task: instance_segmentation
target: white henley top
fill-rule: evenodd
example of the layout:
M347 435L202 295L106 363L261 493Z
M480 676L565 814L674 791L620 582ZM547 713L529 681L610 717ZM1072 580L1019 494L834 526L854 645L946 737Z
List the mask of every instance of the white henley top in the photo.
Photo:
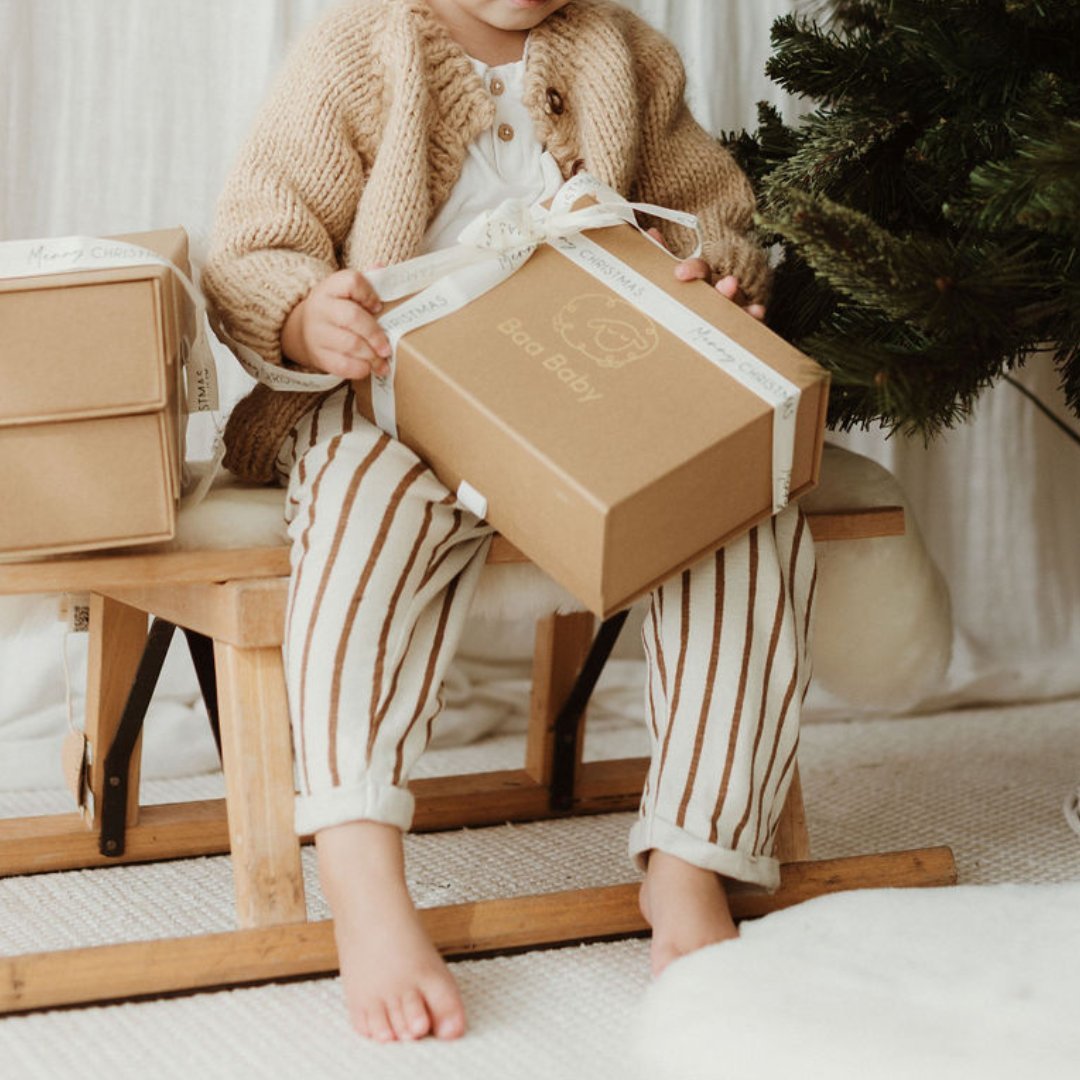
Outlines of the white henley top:
M525 68L525 59L493 67L471 57L474 67L496 104L495 122L470 144L460 177L426 233L421 252L426 253L454 246L462 229L481 213L493 209L507 198L522 198L532 202L553 197L563 182L558 165L537 138L532 118L523 103Z

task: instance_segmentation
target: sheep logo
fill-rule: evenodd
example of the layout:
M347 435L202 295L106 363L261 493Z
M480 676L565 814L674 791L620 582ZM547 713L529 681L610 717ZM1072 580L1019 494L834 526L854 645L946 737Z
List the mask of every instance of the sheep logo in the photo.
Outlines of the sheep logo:
M653 353L659 345L659 337L654 323L630 304L614 296L597 294L585 294L567 303L553 319L554 328L566 344L591 359L601 368L620 369Z

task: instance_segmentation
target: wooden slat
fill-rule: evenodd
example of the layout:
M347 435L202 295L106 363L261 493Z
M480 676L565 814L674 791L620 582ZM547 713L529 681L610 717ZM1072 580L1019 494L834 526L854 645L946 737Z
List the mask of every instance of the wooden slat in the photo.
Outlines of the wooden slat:
M0 877L221 854L230 851L224 799L215 799L183 803L143 806L139 824L128 830L124 855L116 859L99 855L96 837L77 814L48 815L0 820ZM550 809L548 791L520 769L413 780L409 786L417 800L413 831L422 832L543 820L575 814L597 814L632 810L637 807L649 759L630 758L587 763L582 766L577 798L571 811L555 812Z
M866 539L889 536L902 536L905 531L905 518L903 506L888 506L845 511L809 512L806 516L814 541L821 542Z
M0 958L0 1014L123 998L227 986L301 976L329 974L338 969L331 921L322 921L198 936ZM445 956L456 957L641 933L648 930L638 907L638 883L618 885L424 909L420 915L428 934ZM756 917L818 895L854 888L937 886L955 883L955 864L947 847L790 865L783 869L781 887L774 893L740 891L730 894L735 918Z
M125 587L108 587L103 590L110 596L126 604L202 634L216 641L248 648L280 646L283 641L288 578L274 577L261 580L243 580L217 584L198 584Z
M140 553L118 552L102 555L77 555L30 561L0 561L0 595L67 592L91 592L102 589L170 584L203 584L288 576L290 572L289 546L284 545L265 548ZM492 563L527 562L525 556L501 536L495 536L488 559Z
M78 813L0 819L0 877L109 866L226 853L229 849L224 799L142 806L138 824L127 830L124 855L116 859L99 854L97 835L88 829Z
M0 562L0 595L7 594L70 592L92 592L114 587L135 587L145 585L203 583L253 579L289 575L289 547L276 547L219 551L169 552L135 555L122 553L102 556L78 556L30 562Z

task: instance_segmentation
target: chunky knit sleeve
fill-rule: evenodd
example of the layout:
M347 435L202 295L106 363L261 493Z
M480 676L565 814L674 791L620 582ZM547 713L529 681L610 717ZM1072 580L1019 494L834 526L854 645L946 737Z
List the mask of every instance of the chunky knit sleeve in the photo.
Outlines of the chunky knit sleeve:
M347 33L339 17L325 20L294 48L228 178L219 204L210 250L202 281L208 300L234 337L272 363L281 363L280 332L288 315L318 281L339 268L339 254L363 189L365 174L364 133L355 130L358 45L357 32Z
M699 217L705 239L703 256L718 275L735 274L749 299L760 302L767 300L771 276L765 252L752 233L755 199L749 182L728 151L693 119L685 100L685 73L678 51L670 41L638 19L633 19L629 29L634 48L641 91L641 141L636 193L642 200L694 213ZM688 254L692 247L687 231L675 225L658 222L667 243L678 254Z

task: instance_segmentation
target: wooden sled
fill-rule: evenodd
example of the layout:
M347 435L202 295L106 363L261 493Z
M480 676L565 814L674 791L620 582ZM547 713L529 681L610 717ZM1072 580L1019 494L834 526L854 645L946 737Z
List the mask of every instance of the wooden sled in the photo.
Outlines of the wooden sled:
M289 561L286 547L251 550L104 555L0 565L0 593L91 593L86 735L90 761L82 775L82 809L68 814L0 820L0 877L232 852L237 931L0 958L0 1014L329 973L338 966L330 921L308 922L298 839L293 830L293 766L281 649ZM537 624L531 710L523 768L415 781L416 830L442 830L636 809L648 762L643 758L584 763L582 759L584 706L618 632L619 615L595 632L591 614L548 615ZM458 957L639 934L649 929L637 908L638 883L427 908L421 915L437 947L447 956ZM168 643L177 626L186 634L221 750L226 784L226 799L142 807L138 800L140 723ZM797 768L777 834L775 851L782 863L782 886L774 893L738 886L730 896L735 917L756 917L825 893L854 888L946 885L957 880L952 852L941 847L812 862ZM901 534L903 509L887 508L807 516L817 542ZM510 545L497 537L488 561L524 561Z

